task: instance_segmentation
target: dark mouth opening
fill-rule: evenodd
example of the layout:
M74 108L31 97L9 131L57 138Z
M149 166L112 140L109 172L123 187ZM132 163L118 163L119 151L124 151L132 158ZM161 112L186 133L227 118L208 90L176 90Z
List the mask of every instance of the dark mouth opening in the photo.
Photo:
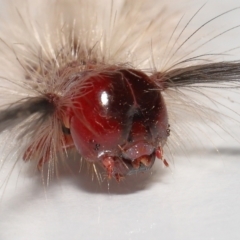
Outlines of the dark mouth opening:
M124 158L122 158L122 160L126 166L128 170L129 171L125 174L127 175L131 175L140 172L144 172L150 169L153 165L155 161L156 156L155 155L155 150L153 153L149 155L145 155L141 156L140 157L133 160Z

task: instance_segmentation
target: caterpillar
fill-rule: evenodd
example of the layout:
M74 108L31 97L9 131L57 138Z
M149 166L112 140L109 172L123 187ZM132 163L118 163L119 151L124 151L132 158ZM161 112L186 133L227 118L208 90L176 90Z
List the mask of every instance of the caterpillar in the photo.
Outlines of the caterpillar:
M67 1L61 0L53 1L18 1L6 2L1 24L0 88L2 103L0 114L0 131L16 140L15 154L17 161L33 162L38 170L43 173L44 165L47 166L48 182L54 175L58 175L59 164L67 165L73 156L68 152L73 151L76 161L85 161L89 163L100 180L99 171L103 171L108 179L114 178L118 181L136 173L145 172L152 168L156 159L160 159L165 167L169 166L168 154L173 153L176 147L184 148L181 138L191 139L192 134L194 139L196 128L187 126L188 120L180 118L185 115L204 124L205 128L212 129L211 123L220 128L224 127L218 116L231 120L225 113L219 113L214 106L225 106L207 93L216 88L228 91L235 90L239 87L240 65L238 60L226 60L230 52L238 48L208 51L203 49L217 38L239 29L239 25L216 30L209 34L207 39L197 39L203 34L206 27L240 9L238 8L230 9L206 20L198 26L191 26L198 23L194 22L206 5L201 6L187 18L177 9L170 13L166 9L171 3L165 3L164 7L154 9L153 2L139 1L89 1L75 0ZM2 157L3 164L10 155Z
M205 1L123 0L2 0L0 10L0 194L0 239L69 239L116 239L239 239L239 192L239 149L239 36L240 31L239 8L237 1ZM61 179L61 192L53 181Z

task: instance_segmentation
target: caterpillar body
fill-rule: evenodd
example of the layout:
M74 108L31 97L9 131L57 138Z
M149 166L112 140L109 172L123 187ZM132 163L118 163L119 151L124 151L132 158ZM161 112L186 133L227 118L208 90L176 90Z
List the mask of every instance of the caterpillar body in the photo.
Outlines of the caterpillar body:
M169 165L165 152L171 152L171 138L174 146L181 144L182 132L177 115L193 116L208 126L209 122L222 126L217 117L213 120L216 110L194 99L198 96L203 97L214 105L220 105L216 99L207 96L207 90L214 88L236 89L239 87L240 65L238 60L223 60L228 51L203 51L204 47L215 39L239 28L239 25L213 32L207 40L200 41L196 38L206 26L238 9L231 9L209 19L194 29L190 26L205 6L198 8L195 13L184 22L184 18L177 10L170 16L164 8L156 9L152 7L153 2L140 1L105 1L60 0L47 2L13 1L5 6L7 17L3 14L1 26L1 85L2 107L0 114L0 130L15 135L14 138L20 140L17 149L18 160L31 161L36 163L38 170L42 171L43 165L47 165L49 177L58 173L58 165L72 160L68 152L72 150L79 154L78 159L101 167L109 178L114 178L118 181L127 176L151 169L156 158L161 159L165 166ZM143 14L148 10L148 16ZM170 26L173 30L169 31Z

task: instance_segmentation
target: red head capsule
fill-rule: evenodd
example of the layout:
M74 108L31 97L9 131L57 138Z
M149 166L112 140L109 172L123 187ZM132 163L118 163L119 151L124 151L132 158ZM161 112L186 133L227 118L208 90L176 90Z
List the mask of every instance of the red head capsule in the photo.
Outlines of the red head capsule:
M138 171L144 171L148 169L153 165L159 146L163 146L166 141L168 134L168 118L165 104L158 87L152 81L149 77L140 71L129 69L121 69L115 70L107 71L93 75L86 79L86 87L81 95L76 97L72 97L73 106L69 117L70 131L74 143L78 151L87 161L98 162L106 169L109 177L113 176L117 179L123 176L132 174Z

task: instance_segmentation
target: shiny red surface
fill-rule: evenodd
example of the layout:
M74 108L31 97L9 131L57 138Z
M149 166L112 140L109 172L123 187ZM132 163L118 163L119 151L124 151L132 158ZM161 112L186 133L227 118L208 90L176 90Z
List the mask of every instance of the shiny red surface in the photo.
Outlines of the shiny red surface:
M149 169L154 162L157 148L165 144L168 134L168 119L165 104L158 88L149 77L140 71L129 69L118 69L120 70L107 71L100 74L93 75L86 80L88 84L84 94L73 98L73 102L72 115L70 119L70 129L74 144L81 155L88 161L94 162L99 161L106 168L109 175L118 175L123 176L138 171L143 171Z

